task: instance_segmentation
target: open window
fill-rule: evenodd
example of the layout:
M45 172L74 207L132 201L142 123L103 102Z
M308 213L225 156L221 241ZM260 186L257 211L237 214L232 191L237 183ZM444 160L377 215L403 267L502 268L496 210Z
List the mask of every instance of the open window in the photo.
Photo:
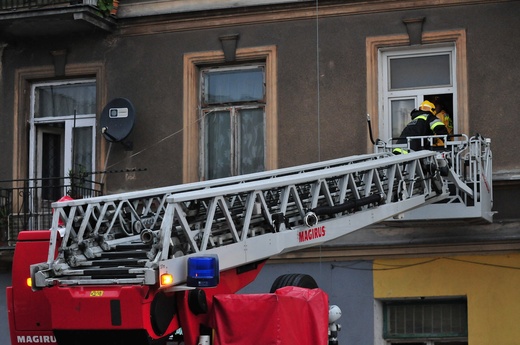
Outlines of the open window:
M371 120L374 137L386 141L399 135L404 127L410 120L410 111L417 106L424 100L438 100L442 102L451 116L454 133L468 133L470 116L468 107L466 40L466 30L452 30L448 31L425 32L422 35L422 45L410 45L408 35L396 35L368 37L366 41L367 67L367 113L371 115ZM367 141L369 151L374 150L371 142Z
M453 120L456 116L457 103L456 66L455 54L453 45L441 45L418 48L382 49L380 55L382 77L381 90L382 106L379 127L380 138L386 141L391 138L398 138L402 130L411 119L410 112L422 102L428 100L444 108L446 121L452 123L452 132L458 132L458 125L453 126Z
M41 179L43 184L41 200L55 201L70 191L63 189L72 182L62 179L78 173L89 174L95 170L95 137L96 115L96 81L89 79L59 81L33 84L31 90L31 107L29 161L29 176L33 179Z

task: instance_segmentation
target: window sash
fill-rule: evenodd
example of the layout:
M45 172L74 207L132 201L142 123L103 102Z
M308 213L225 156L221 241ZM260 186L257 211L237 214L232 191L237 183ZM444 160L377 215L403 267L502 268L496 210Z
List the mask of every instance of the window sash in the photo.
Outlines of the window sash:
M453 80L451 64L452 59L451 52L439 53L411 55L389 57L388 62L388 69L390 75L388 79L388 90L394 90L417 88L429 88L448 87L453 86Z
M209 67L200 69L200 94L201 114L203 118L201 122L201 173L202 179L211 179L263 171L266 167L266 112L265 64L249 64L240 66L224 67Z
M73 134L72 138L73 142L72 159L73 167L72 165L72 170L76 172L81 171L92 172L94 159L93 155L94 139L94 126L85 126L83 127L76 127L72 128Z
M453 109L452 118L457 118L456 89L455 47L451 45L436 45L431 47L419 48L394 48L380 51L381 81L380 85L381 103L382 109L378 128L380 138L385 141L399 136L403 128L411 119L409 115L428 95L453 94ZM459 129L455 121L454 126L454 132L458 132ZM437 67L429 68L427 64L432 64Z
M45 164L42 160L42 148L45 132L50 132L62 135L62 146L59 150L61 157L61 176L67 176L69 171L78 168L78 163L85 171L93 171L95 167L95 152L96 102L96 81L92 79L77 79L73 81L57 81L32 84L31 92L31 113L29 147L29 177L38 178L47 172L42 171Z
M203 69L201 72L202 76L201 81L201 97L203 106L222 104L226 104L250 102L265 102L265 66L247 66L243 67L229 69L219 68Z
M96 83L92 81L90 82L70 82L59 84L41 84L35 87L34 92L34 107L33 118L42 118L90 114L96 114Z
M237 167L238 169L237 174L246 174L263 171L265 170L265 113L264 108L243 108L238 110L238 114L237 118L239 131L238 132L238 142Z
M390 122L392 127L391 130L391 138L398 138L403 129L411 120L410 113L412 109L414 109L417 100L416 96L411 98L398 98L389 100L390 104L390 114L391 118Z
M204 119L204 166L205 168L204 175L207 179L211 179L225 177L231 174L233 169L232 165L233 157L232 158L233 147L231 122L231 112L226 110L214 111L205 114Z
M204 168L203 175L204 179L213 179L242 174L257 172L265 170L265 110L264 106L250 107L233 107L203 112L203 154Z

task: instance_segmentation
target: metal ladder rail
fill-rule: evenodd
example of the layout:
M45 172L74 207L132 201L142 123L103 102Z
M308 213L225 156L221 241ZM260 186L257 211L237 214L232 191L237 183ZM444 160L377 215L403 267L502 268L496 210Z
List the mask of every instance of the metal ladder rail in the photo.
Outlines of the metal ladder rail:
M468 179L464 175L464 170L466 165L467 155L470 149L470 142L467 136L463 134L454 135L450 140L444 140L445 145L443 150L439 154L445 157L453 173L462 181L466 184L468 183ZM442 201L445 203L462 203L467 205L469 201L469 196L464 190L457 188L456 183L448 179L448 184L450 192L449 197ZM461 140L456 140L457 138L461 138Z
M353 156L298 166L214 180L186 184L140 191L117 194L63 202L52 204L55 210L52 229L58 229L58 220L61 216L65 223L64 239L62 242L61 253L77 250L77 242L85 241L85 237L103 237L105 241L112 240L114 227L132 240L136 237L130 232L135 224L146 224L146 228L156 229L160 226L165 210L165 201L167 196L178 192L193 191L253 181L257 181L309 171L314 171L337 166L354 164L358 162L381 158L389 155L387 152ZM49 265L54 261L55 245L57 241L57 232L53 232L47 261ZM82 220L80 224L76 224L78 219ZM68 221L74 218L74 222ZM130 216L130 220L126 219Z
M70 239L71 244L61 247L60 257L51 265L58 271L70 271L70 266L76 267L81 266L89 267L93 265L89 259L93 259L99 254L103 254L103 251L108 249L93 245L95 241L92 237L85 239L85 231L88 227L87 223L91 218L94 213L105 213L109 210L116 210L112 213L116 213L121 210L121 205L130 201L124 200L117 206L114 202L108 202L99 204L88 202L90 200L82 200L87 202L87 210L77 206L70 207L70 214L75 216L68 216L66 225L70 230L65 232L63 241L68 244ZM375 159L386 156L379 154L352 157L305 166L303 168L313 171L318 170L318 168L325 169L330 166L355 163L359 160L363 161ZM105 247L122 243L125 239L110 239L105 242ZM83 219L78 231L71 224L72 220L78 216ZM299 174L302 170L298 168L281 169L283 174L294 171ZM98 217L96 221L95 231L92 232L95 238L97 229L99 229L100 223L104 218ZM64 217L64 206L57 209L56 214L58 219L58 214ZM87 249L90 255L84 255L85 249L81 249L80 244L84 247L87 242ZM275 170L276 174L270 173L260 174L270 176L281 174ZM113 224L116 218L112 216L112 219L105 219ZM127 238L130 240L135 240L136 236ZM72 204L78 204L78 201L73 201ZM102 209L94 209L100 205ZM68 258L64 256L68 253ZM119 207L119 209L114 208Z
M333 199L345 200L347 191L346 185L350 187L349 192L349 198L356 200L362 197L370 194L370 188L375 189L376 192L383 190L383 186L380 179L385 176L378 176L375 171L370 169L363 173L357 172L354 174L346 174L335 180L320 180L315 183L309 183L297 185L290 185L286 188L273 188L264 191L265 195L256 197L261 198L263 209L267 209L269 204L267 196L274 196L278 200L275 204L280 205L277 209L288 217L290 223L294 214L290 213L287 215L287 211L291 207L295 210L296 214L300 219L305 216L305 212L301 195L305 192L312 196L306 203L316 205L320 198L326 201L329 205L333 205ZM403 191L405 195L413 193L406 188L412 189L417 188L414 184L418 184L420 188L431 188L425 185L428 181L424 176L421 167L417 164L417 160L410 160L404 172L408 176L415 174L419 177L413 179ZM241 210L245 207L243 203L235 205L234 200L242 200L249 199L251 203L253 198L249 196L239 196L239 194L232 194L227 201L227 211L229 214L228 218L232 218L235 209ZM200 218L204 220L207 215L209 208L213 214L215 213L214 202L212 209L207 206L210 203L201 199L196 202L206 206L204 211L201 212ZM395 169L396 165L392 165L394 172L390 174L393 182L394 181L396 172L400 174L398 179L402 182L404 181L403 173L400 169ZM393 188L389 188L389 193L397 193L397 187ZM333 193L327 189L333 187L339 190ZM289 202L289 196L293 196L292 202ZM179 212L186 207L179 206ZM220 204L224 202L224 199L219 199ZM250 209L248 214L253 214ZM250 222L250 217L245 217ZM371 181L376 185L374 188ZM392 194L388 195L391 199ZM210 218L215 217L212 214ZM193 229L193 220L191 225Z
M320 221L339 220L348 215L353 215L372 210L377 213L377 209L385 204L408 203L414 207L423 204L428 200L442 197L432 191L431 185L424 175L419 161L426 159L434 160L435 152L423 151L407 155L388 157L352 164L258 181L247 182L226 186L173 194L167 198L167 206L160 230L155 232L159 238L153 250L155 257L149 259L146 264L139 268L130 267L124 272L123 267L105 268L115 270L113 279L98 279L88 276L92 269L85 267L71 267L66 259L61 255L51 267L41 267L38 277L38 286L50 286L57 280L64 284L116 284L140 281L145 284L156 284L156 277L152 269L163 266L163 260L172 260L172 243L182 243L189 248L182 257L219 250L224 262L233 261L229 256L234 256L233 252L226 252L225 248L235 251L230 245L238 244L247 246L247 242L257 238L263 238L259 244L272 235L289 231L306 226L304 220L307 211L319 207L334 207L352 199L361 200L377 195L377 200L373 199L355 206L356 210L335 211L322 217ZM202 220L193 221L185 211L185 203L198 202L206 208ZM290 219L287 228L284 222L273 232L270 228L279 213ZM250 230L256 226L269 227L268 231L256 236ZM395 191L402 183L406 192L401 199L396 197ZM390 217L404 208L396 208L383 214ZM119 272L136 275L131 278L114 276ZM274 246L284 251L284 243L280 242ZM254 208L258 208L257 202L261 211L261 215L255 214ZM120 239L107 241L109 246ZM84 254L78 254L78 260L83 260ZM376 221L385 219L378 214ZM233 208L241 210L234 213ZM270 241L277 241L276 237Z
M493 214L492 207L493 192L492 189L492 153L490 147L491 142L489 138L484 138L479 135L469 138L467 147L459 152L460 169L457 171L460 177L472 191L471 195L458 190L459 197L469 212L470 208L474 212L478 212L482 215L479 217L491 223Z
M450 203L461 202L468 206L472 206L480 201L481 194L480 192L483 187L487 188L489 193L492 193L490 186L486 186L492 179L490 141L479 136L476 136L469 139L458 147L456 143L450 143L452 148L450 157L453 169L459 178L471 189L472 193L469 195L462 190L457 190L455 194L450 195Z
M435 160L436 152L422 151L405 155L383 158L379 160L345 167L332 168L325 171L306 173L284 178L274 179L260 183L255 182L204 191L180 193L168 197L167 213L159 234L161 247L154 261L162 273L167 272L177 277L177 283L182 285L185 274L185 265L188 257L203 254L218 254L221 271L244 264L267 258L273 255L319 244L346 234L367 225L373 224L412 208L447 197L446 189L439 192L434 191L429 179L434 177L424 175L421 163L424 159ZM314 192L301 199L293 200L294 205L303 205L307 212L323 207L331 209L330 214L318 216L317 223L309 226L305 221L306 214L301 214L299 206L291 216L295 219L286 226L283 221L276 231L256 236L250 233L251 228L254 203L259 201L267 224L271 223L280 212L287 218L287 195L295 195L296 186L305 184ZM197 227L186 218L183 209L183 203L189 203L195 200L206 200L208 207L207 218L203 226ZM171 237L180 234L189 242L190 252L180 257L172 257L168 250ZM246 195L243 216L238 218L233 218L224 197L238 195ZM214 235L223 237L221 226L223 222L229 229L229 241L220 246L213 246L210 240ZM270 207L263 197L274 189L281 191L278 204L283 207ZM329 186L328 179L339 181L343 189L330 191L322 189ZM397 199L394 190L399 184L405 184L406 195ZM348 198L359 196L360 203L356 210L351 209ZM311 231L311 239L301 242L301 231ZM221 209L223 220L216 219L215 204ZM330 232L321 226L333 227ZM358 173L362 175L360 179L354 178ZM343 204L348 204L344 210L340 210ZM354 182L355 188L348 187ZM375 198L371 197L380 194Z
M470 144L470 150L468 154L470 176L469 179L474 185L475 202L481 202L483 195L489 195L492 201L492 154L490 148L490 139L486 139L480 136L471 137Z
M291 227L303 224L306 211L321 206L336 206L345 202L347 198L361 199L379 192L382 204L396 202L395 191L398 185L404 185L405 198L411 198L420 192L429 197L436 196L422 170L420 161L427 158L434 159L436 154L429 151L423 151L406 155L396 156L350 166L333 168L321 171L300 174L283 178L276 178L268 181L254 182L196 192L177 193L168 197L168 222L164 221L160 233L160 243L165 246L173 232L178 231L189 241L191 253L199 253L208 248L212 232L221 231L223 221L216 219L216 207L220 208L220 215L224 214L225 225L229 226L234 242L247 238L239 228L242 224L251 225L252 218L255 213L253 209L256 200L260 200L259 204L264 215L266 224L272 224L275 215L283 213L285 218L293 217ZM208 205L202 225L191 222L183 211L184 204L193 202ZM243 195L240 200L247 200L242 206L244 210L235 222L224 196L234 196ZM274 190L280 191L279 201L272 208L264 197ZM308 198L301 199L297 191L297 185L306 185L312 192ZM340 190L332 191L322 188L329 186L326 179L337 179L342 187ZM284 214L288 211L289 196L293 197L293 204L297 206L291 215ZM162 247L161 260L167 259L166 247ZM284 222L278 231L284 231L286 227ZM360 174L362 178L358 180L353 176ZM381 180L382 174L387 180ZM244 225L244 231L249 231Z

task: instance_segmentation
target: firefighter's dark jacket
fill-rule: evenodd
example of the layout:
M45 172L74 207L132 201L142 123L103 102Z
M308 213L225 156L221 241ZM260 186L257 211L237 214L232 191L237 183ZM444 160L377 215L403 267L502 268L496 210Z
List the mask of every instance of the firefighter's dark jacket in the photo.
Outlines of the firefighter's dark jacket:
M448 131L443 122L430 112L415 109L411 113L412 121L408 123L402 132L397 142L398 144L402 144L406 143L406 138L412 136L442 135L447 135ZM410 148L415 151L421 150L429 147L429 144L426 140L423 142L424 146L421 146L421 141L417 139L418 140L411 140L410 144Z

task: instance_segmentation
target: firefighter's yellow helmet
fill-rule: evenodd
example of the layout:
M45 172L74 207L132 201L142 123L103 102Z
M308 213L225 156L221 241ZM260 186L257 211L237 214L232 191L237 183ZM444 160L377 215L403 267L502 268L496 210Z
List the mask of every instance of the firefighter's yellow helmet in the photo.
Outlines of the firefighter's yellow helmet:
M425 100L427 101L424 101L420 104L419 109L423 111L429 111L433 114L435 115L435 105L429 101Z

